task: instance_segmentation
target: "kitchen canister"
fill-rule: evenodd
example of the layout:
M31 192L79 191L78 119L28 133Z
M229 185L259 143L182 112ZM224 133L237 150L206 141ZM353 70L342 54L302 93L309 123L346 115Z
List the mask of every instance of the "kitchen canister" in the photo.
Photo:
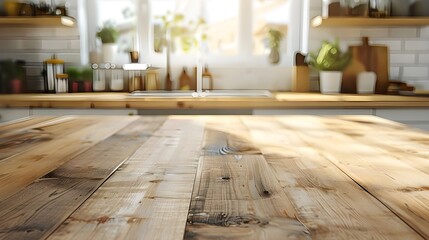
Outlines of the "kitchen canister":
M56 91L55 87L56 79L56 75L64 73L65 67L65 61L56 57L56 55L53 55L51 59L48 59L43 62L43 74L44 78L45 92L50 93L55 93Z
M410 15L413 16L429 16L429 0L414 0L411 4L410 11Z
M411 1L409 0L391 0L391 16L409 16L410 14Z
M356 80L357 88L357 93L362 94L373 94L375 90L375 86L377 77L375 73L376 72L362 72L357 75L357 82Z

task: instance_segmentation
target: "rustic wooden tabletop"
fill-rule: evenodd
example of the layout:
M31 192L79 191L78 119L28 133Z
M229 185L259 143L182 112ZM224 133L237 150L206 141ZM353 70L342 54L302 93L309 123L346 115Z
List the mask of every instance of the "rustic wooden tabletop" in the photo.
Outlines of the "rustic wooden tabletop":
M306 116L167 116L160 117L118 116L65 116L27 118L0 125L0 239L247 239L429 239L429 134L408 128L403 125L371 116L344 116L328 117Z

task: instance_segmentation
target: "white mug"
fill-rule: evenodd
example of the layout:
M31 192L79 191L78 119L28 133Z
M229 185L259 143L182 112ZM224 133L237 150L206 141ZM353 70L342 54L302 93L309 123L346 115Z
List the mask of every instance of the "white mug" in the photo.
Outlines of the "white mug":
M376 75L374 72L362 72L357 75L357 93L364 94L372 94L374 93L377 76Z

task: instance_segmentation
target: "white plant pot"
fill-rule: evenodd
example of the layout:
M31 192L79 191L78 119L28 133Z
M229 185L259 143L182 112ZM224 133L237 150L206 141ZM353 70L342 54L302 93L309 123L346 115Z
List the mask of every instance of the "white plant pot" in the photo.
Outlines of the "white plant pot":
M114 61L117 54L118 49L118 45L115 43L110 43L106 44L102 44L102 48L103 62L106 63L113 63L116 61Z
M375 73L373 72L362 72L357 75L357 93L362 94L373 94L375 89L376 81L377 77Z
M340 93L341 88L342 76L342 72L340 71L321 71L319 72L320 84L320 92L323 94L336 94Z

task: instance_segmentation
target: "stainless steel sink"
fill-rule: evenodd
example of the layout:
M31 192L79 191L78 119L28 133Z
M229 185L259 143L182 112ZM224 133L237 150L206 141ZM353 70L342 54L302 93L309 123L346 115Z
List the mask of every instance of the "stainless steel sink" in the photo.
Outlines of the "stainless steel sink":
M128 95L132 97L157 98L202 98L206 97L211 98L211 97L226 98L240 98L238 97L247 98L269 98L273 97L271 92L267 90L212 90L210 91L206 91L199 93L192 91L134 91Z

